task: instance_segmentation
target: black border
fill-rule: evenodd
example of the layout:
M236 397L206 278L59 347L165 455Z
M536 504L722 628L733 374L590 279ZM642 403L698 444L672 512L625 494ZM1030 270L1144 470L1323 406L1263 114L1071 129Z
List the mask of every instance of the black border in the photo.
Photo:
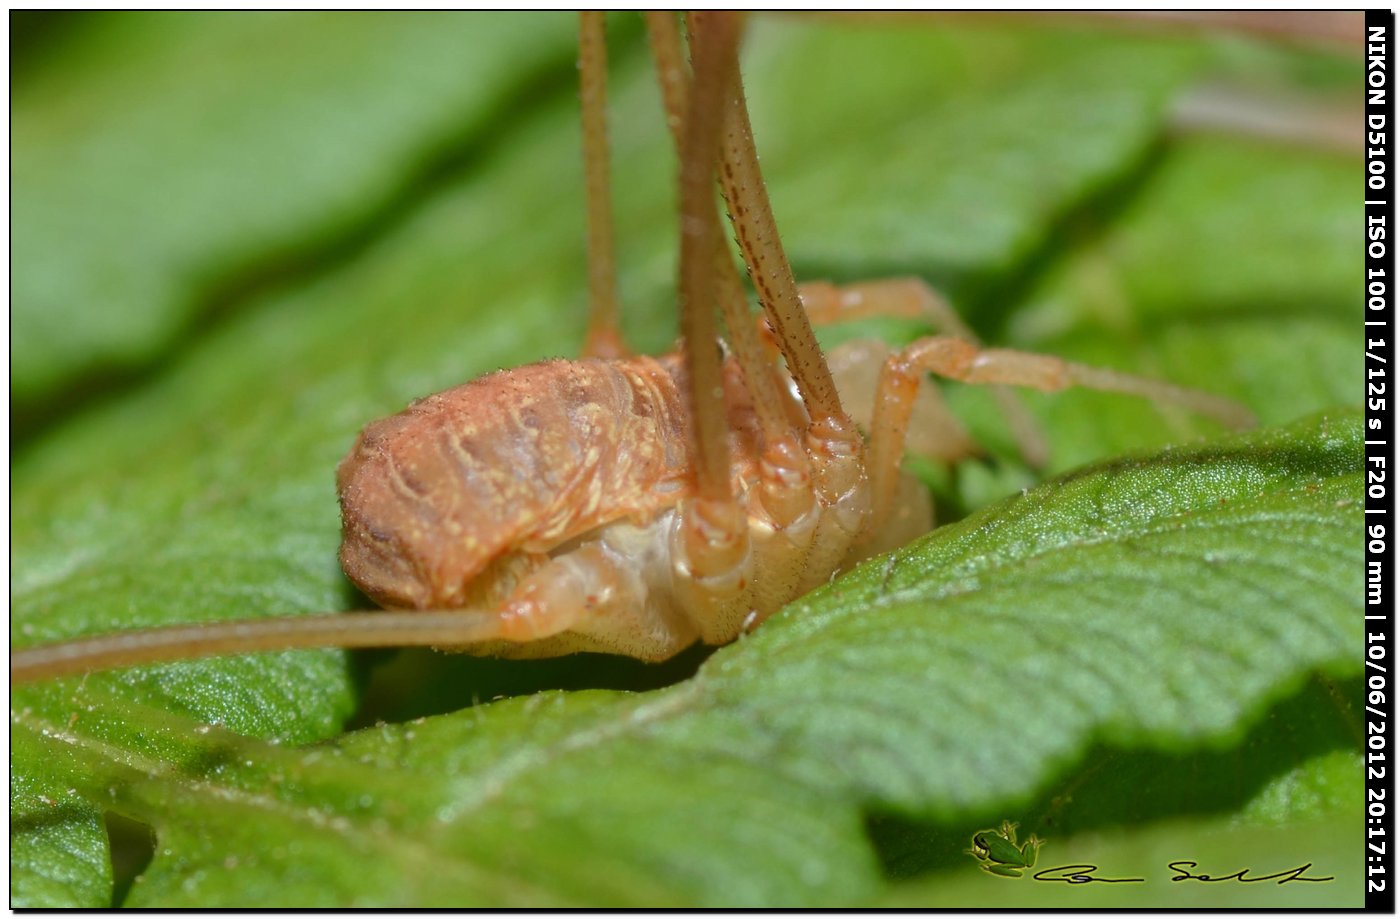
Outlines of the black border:
M1365 320L1364 324L1366 429L1365 548L1366 788L1364 865L1367 910L1394 912L1395 900L1392 868L1394 847L1394 765L1387 761L1392 748L1389 640L1393 624L1390 592L1393 582L1391 543L1395 537L1392 480L1393 413L1389 382L1393 319L1392 296L1394 276L1390 239L1394 231L1394 183L1390 145L1394 138L1391 69L1395 13L1384 10L1365 11L1365 199L1364 226Z

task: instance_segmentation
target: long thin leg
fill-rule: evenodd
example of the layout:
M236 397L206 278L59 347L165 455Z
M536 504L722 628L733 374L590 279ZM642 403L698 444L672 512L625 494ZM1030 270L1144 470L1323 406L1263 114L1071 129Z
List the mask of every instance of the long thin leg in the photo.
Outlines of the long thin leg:
M1231 400L1196 390L1048 356L1002 349L981 349L959 338L933 337L918 340L888 359L882 368L872 429L869 456L873 509L868 530L878 530L890 510L914 397L924 372L963 382L1022 386L1050 393L1075 386L1133 395L1160 402L1177 404L1233 428L1247 427L1255 422L1250 412Z
M741 80L736 70L729 84L721 162L721 185L744 260L809 417L804 444L810 462L812 485L821 510L794 587L799 594L824 581L827 573L838 569L861 530L869 507L869 492L863 459L864 443L857 428L843 408L824 357L800 301L791 267L781 244L754 147ZM695 19L692 15L691 32L696 35Z
M815 492L822 509L795 589L799 594L824 580L824 572L836 571L858 535L868 507L869 495L863 460L864 444L854 423L844 411L828 367L799 298L792 269L783 250L759 166L737 64L729 82L721 160L721 185L745 263L810 419L805 437ZM691 35L697 35L695 15L691 15Z
M939 387L922 385L917 389L904 449L909 453L950 464L980 453L979 446L943 398ZM827 351L827 359L851 416L865 432L873 430L873 416L883 365L895 350L881 338L847 340Z
M697 493L706 500L721 501L732 499L727 434L728 419L722 396L721 358L715 346L719 334L715 317L716 287L712 256L718 244L718 222L713 195L715 155L718 148L721 111L717 103L726 93L725 81L734 70L729 62L736 52L737 26L729 16L718 16L706 26L713 32L696 48L696 91L692 92L685 126L681 160L681 326L690 377Z
M741 279L730 252L717 231L712 242L719 303L734 354L744 374L765 440L770 444L786 438L793 430L781 407L783 403L779 382L750 314ZM685 119L690 100L691 83L675 14L661 11L646 12L646 24L667 117L667 123L676 146L678 157L683 155Z
M686 546L678 554L685 574L676 581L676 593L695 616L703 638L710 643L726 643L792 598L806 568L806 562L822 512L811 484L811 461L788 412L788 403L771 356L759 336L732 256L716 228L713 238L713 265L721 313L724 317L734 357L739 366L763 435L756 485L745 497L748 554L729 566L713 566L709 577L687 567L693 562L706 563ZM647 26L671 132L682 158L692 91L677 20L673 13L647 13Z
M681 161L681 325L688 370L696 483L695 498L683 502L672 545L676 592L708 641L733 639L751 606L753 558L744 508L731 489L728 443L728 411L725 403L715 310L718 287L714 256L721 242L714 190L714 174L723 116L721 103L728 95L728 82L737 77L738 17L729 13L696 14L702 26L694 35L694 76L684 119Z
M584 632L610 629L611 622L599 612L619 608L625 613L645 606L644 588L632 570L596 542L547 561L524 577L496 609L353 612L179 625L100 636L12 651L10 662L11 685L97 670L224 655L311 648L431 647L468 650L487 643L533 644L552 637L559 654L574 650L565 634L577 626ZM673 636L652 622L645 631L651 640L668 641L671 654L693 640L694 635Z
M580 85L586 201L590 312L583 350L586 357L621 357L629 352L621 332L616 277L606 118L606 47L604 14L599 11L580 12L579 51Z
M305 648L351 648L461 645L501 638L501 617L495 612L469 610L461 611L390 611L328 614L195 624L126 632L11 651L10 682L15 685L96 670L214 656Z
M813 422L821 427L821 437L858 453L855 433L844 412L835 387L800 300L795 280L780 241L759 166L736 60L726 106L721 182L740 246L766 314ZM725 295L726 318L737 356L751 382L766 436L773 437L788 423L766 407L777 405L776 386L770 384L771 374L759 371L759 350L738 310L729 307L738 301L737 277L727 253L717 255L717 269ZM679 133L684 122L681 112L692 84L686 80L678 29L671 13L647 13L648 30L672 132ZM702 28L694 15L690 20L692 35Z
M921 278L907 277L876 280L839 286L824 282L805 283L799 286L799 291L813 323L818 326L874 317L894 317L926 320L935 334L960 338L980 347L980 340L945 299ZM1018 449L1026 463L1035 469L1042 466L1048 461L1048 443L1033 417L1015 392L1005 386L996 386L991 390L1010 428Z
M799 285L799 295L813 325L826 325L866 318L890 317L924 319L941 333L973 341L977 340L975 334L941 295L919 277L898 277L837 285L825 281L807 282Z
M690 77L675 12L666 11L646 11L644 15L651 50L666 113L667 125L678 151L682 144L686 112L689 104Z
M842 429L849 428L837 391L798 294L796 281L781 242L754 145L742 83L736 72L729 85L720 181L739 243L760 301L778 337L780 347L814 424Z

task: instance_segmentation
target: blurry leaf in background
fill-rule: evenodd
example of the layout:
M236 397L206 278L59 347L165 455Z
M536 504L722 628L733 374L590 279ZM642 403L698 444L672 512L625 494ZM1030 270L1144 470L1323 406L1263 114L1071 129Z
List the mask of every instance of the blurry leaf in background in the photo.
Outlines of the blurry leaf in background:
M13 288L15 350L10 384L22 416L77 383L132 371L173 349L183 332L211 309L224 309L264 275L306 273L308 255L352 241L351 229L380 219L404 197L421 197L442 172L485 141L518 106L561 88L571 69L572 35L568 17L453 16L449 14L101 13L71 24L59 58L33 67L12 94Z

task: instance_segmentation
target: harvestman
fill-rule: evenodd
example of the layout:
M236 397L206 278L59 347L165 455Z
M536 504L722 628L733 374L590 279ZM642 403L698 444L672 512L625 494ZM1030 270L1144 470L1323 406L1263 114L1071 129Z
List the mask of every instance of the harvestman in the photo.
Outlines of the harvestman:
M911 539L932 523L927 493L899 470L911 425L944 438L948 453L966 449L961 433L919 397L922 375L1051 391L1077 385L1175 402L1232 425L1248 423L1248 415L1227 399L1037 354L979 348L971 334L921 280L897 280L845 286L797 285L780 241L758 164L737 64L740 20L729 14L694 14L689 20L691 66L673 15L649 14L648 29L680 165L680 350L657 357L630 355L618 327L604 114L606 64L601 13L583 13L580 46L591 304L584 360L552 360L488 375L414 403L403 412L367 426L337 471L343 522L342 565L350 580L390 612L331 614L170 627L89 638L11 653L12 684L109 667L204 656L305 647L431 646L511 657L544 657L589 650L660 661L695 643L726 644L788 602L862 558ZM868 443L846 410L832 370L813 336L812 325L872 315L923 316L945 331L891 353L856 344L837 356L842 381L866 379ZM716 175L764 318L755 322L722 232L714 194ZM1032 428L1012 418L1026 453L1037 451ZM720 338L714 307L723 314L728 337Z

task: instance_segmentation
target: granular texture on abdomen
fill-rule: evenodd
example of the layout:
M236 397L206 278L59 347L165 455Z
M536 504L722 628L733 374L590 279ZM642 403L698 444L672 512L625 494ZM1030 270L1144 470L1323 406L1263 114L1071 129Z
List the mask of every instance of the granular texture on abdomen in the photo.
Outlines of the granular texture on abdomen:
M466 584L499 556L515 550L539 554L603 524L626 517L643 517L680 498L688 472L685 463L686 416L671 369L650 357L620 361L550 361L494 373L418 401L400 413L367 426L337 472L342 514L341 566L356 585L383 606L414 608L450 608L465 602Z

